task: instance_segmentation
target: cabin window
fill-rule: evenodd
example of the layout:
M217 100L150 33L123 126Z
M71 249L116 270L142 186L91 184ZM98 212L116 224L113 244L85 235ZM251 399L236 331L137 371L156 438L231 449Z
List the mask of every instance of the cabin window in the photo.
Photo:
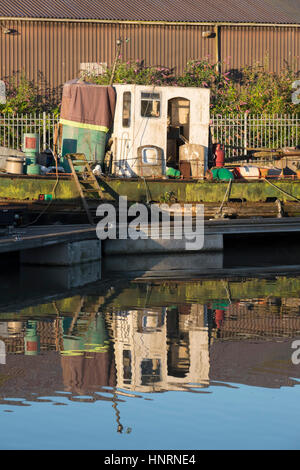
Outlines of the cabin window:
M123 350L123 373L124 383L126 384L130 384L131 382L132 375L131 366L131 351L129 350Z
M160 94L158 93L154 93L142 92L141 95L141 116L144 117L152 118L156 118L160 117Z
M159 326L159 319L157 315L144 315L142 319L142 329L144 332L148 332L155 331Z
M157 164L158 160L158 152L156 148L151 147L147 147L142 149L142 160L143 164L148 164L153 165Z
M158 382L161 380L161 363L160 359L150 359L146 358L148 359L143 359L141 363L141 384L144 385L149 385L153 383Z
M123 112L122 123L123 127L127 128L130 127L131 121L131 92L128 91L123 93Z

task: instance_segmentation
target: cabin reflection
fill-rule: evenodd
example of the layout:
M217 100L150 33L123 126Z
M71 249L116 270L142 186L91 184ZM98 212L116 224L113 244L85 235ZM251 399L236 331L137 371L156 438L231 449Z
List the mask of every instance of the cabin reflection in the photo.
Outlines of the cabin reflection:
M123 389L128 389L136 391L151 392L186 389L191 383L200 386L208 385L209 378L209 342L208 329L206 325L206 306L193 304L180 309L176 307L149 309L136 309L114 315L112 327L117 374L117 386Z

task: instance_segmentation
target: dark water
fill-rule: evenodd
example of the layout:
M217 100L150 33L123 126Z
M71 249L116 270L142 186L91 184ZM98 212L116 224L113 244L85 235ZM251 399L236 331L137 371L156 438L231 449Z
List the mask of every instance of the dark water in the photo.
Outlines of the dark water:
M279 271L274 268L253 271L222 264L218 256L214 259L205 257L202 264L193 256L194 274L189 271L189 278L184 280L184 258L152 260L146 270L145 259L110 260L102 274L103 279L80 288L80 274L91 281L99 277L99 266L85 267L83 273L75 270L24 267L18 272L8 270L1 283L0 322L0 391L1 449L300 449L300 363L300 279L300 270L291 265ZM148 276L129 275L137 271Z

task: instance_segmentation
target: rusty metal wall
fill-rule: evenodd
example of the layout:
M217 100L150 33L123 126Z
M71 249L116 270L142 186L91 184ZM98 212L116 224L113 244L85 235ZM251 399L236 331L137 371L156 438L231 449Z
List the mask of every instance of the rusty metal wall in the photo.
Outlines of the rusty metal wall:
M282 67L288 64L296 71L300 71L300 28L287 27L283 27L227 26L222 26L220 36L220 47L222 59L227 62L226 69L239 69L246 65L253 65L258 62L262 62L266 60L270 71L278 73Z
M15 30L15 34L5 34L0 29L0 74L3 78L23 69L28 77L37 81L40 71L51 87L56 87L77 76L82 62L104 62L111 66L115 53L115 46L117 38L130 39L123 47L121 61L144 59L146 64L150 65L175 67L177 73L181 73L188 59L200 59L209 55L214 62L216 55L216 38L202 38L202 31L213 30L213 26L178 24L135 24L113 23L6 20L2 22L3 26ZM300 41L300 28L283 27L221 26L220 31L220 59L230 59L229 68L238 68L244 64L250 65L263 58L268 50L270 55L270 70L278 71L286 59L290 64L298 56L296 67L299 71Z

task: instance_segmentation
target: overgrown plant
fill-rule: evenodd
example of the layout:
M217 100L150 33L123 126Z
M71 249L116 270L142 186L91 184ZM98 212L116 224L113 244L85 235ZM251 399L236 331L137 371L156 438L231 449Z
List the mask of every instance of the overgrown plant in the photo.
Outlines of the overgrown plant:
M227 61L217 64L210 61L209 56L200 60L190 60L181 75L175 75L172 69L165 67L158 67L146 66L142 60L124 62L118 61L116 65L113 83L175 86L202 87L210 89L210 99L211 115L223 115L247 113L254 114L287 114L300 112L300 105L293 104L291 99L292 93L292 84L297 78L297 74L288 66L284 67L278 74L268 72L268 57L262 65L258 63L253 66L246 66L239 71L237 79L235 70L230 70ZM84 80L104 85L110 84L112 68L108 68L104 74L100 75L86 74ZM223 72L218 71L223 69L229 71Z
M212 62L209 57L198 60L192 60L188 62L184 70L180 75L176 75L171 68L159 66L148 66L141 60L122 62L120 56L116 64L113 80L114 83L127 84L200 87L210 88L210 100L211 114L225 116L231 114L295 114L300 113L300 104L292 104L292 83L297 79L297 75L288 64L277 74L268 71L268 57L263 63L245 67L238 71L230 69L228 60L218 64ZM7 81L7 103L0 106L0 113L36 113L44 111L59 113L59 102L62 90L49 89L41 74L37 83L27 79L23 73ZM114 67L109 67L100 75L86 73L80 77L84 80L103 85L109 85Z
M252 114L291 114L300 112L300 105L292 104L292 83L297 79L296 75L289 66L284 67L279 74L268 72L266 63L262 64L257 64L252 67L245 67L243 70L243 80L239 96L241 111L246 111Z
M124 84L157 85L174 85L176 80L173 70L167 67L162 67L146 66L143 60L139 60L123 62L118 61L115 70L113 78L113 83ZM85 81L91 81L91 82L103 85L108 85L110 82L113 68L111 67L106 70L103 74L99 75L86 73L81 75Z
M39 78L37 83L27 78L24 72L17 74L5 81L6 87L6 103L1 105L0 106L0 113L24 114L39 113L44 111L54 113L59 113L59 107L60 95L59 90L51 89L47 84L42 74L39 74Z

